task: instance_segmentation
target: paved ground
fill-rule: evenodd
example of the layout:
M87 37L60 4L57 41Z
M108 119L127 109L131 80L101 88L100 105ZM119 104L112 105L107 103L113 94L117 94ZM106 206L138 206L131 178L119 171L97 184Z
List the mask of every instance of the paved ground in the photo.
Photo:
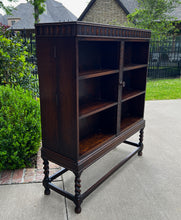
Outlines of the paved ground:
M144 143L145 147L143 157L134 157L127 163L85 200L82 205L82 213L78 215L74 213L74 206L72 202L53 192L48 196L44 195L41 183L30 183L22 184L23 180L21 179L21 184L0 185L0 219L3 220L32 220L36 219L63 220L98 220L96 219L113 220L181 220L181 161L180 157L181 153L181 100L171 100L169 101L152 101L146 102L146 114L145 112L146 125ZM86 170L82 175L82 192L92 183L99 178L100 173L102 174L133 149L127 145L122 144L110 153ZM62 176L62 178L56 184L72 192L74 176L69 172ZM136 134L131 140L138 140Z

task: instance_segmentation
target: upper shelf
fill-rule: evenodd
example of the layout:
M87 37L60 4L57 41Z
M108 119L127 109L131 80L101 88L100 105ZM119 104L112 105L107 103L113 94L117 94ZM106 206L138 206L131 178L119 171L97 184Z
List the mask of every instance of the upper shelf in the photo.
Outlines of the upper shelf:
M103 69L101 70L93 70L81 72L79 74L79 80L87 79L97 77L108 75L114 74L119 72L119 69Z
M149 65L145 64L130 64L128 65L127 65L123 67L123 71L128 71L137 69L146 67Z

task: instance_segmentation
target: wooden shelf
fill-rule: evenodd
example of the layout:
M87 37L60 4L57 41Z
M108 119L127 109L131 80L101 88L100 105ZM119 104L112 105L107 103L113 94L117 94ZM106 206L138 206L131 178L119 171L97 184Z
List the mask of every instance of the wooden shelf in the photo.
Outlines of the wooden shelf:
M132 98L136 97L145 93L145 91L137 90L130 89L126 89L123 91L122 98L122 102L124 102Z
M104 69L100 70L93 70L81 72L79 74L79 80L81 80L91 78L98 77L106 75L114 74L119 72L119 69Z
M101 145L108 141L112 138L116 136L112 134L107 134L99 132L100 133L96 133L89 136L81 140L79 146L79 155L82 156L84 154L86 154L91 151L96 149L97 148Z
M130 64L128 65L127 65L123 67L123 71L127 71L136 69L143 68L149 66L146 64Z
M89 99L89 101L85 103L80 105L79 110L79 119L81 119L91 115L99 112L112 107L118 104L116 103L118 102L114 102L102 100L92 100L90 101Z
M140 117L127 117L121 120L121 132L126 129L127 129L131 126L134 126L132 125L138 122L139 121L143 119Z

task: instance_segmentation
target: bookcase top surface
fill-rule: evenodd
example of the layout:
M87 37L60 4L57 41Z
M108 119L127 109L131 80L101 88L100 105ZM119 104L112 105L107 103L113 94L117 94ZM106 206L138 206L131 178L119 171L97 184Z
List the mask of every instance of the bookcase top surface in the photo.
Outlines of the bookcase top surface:
M76 21L72 22L66 22L50 23L46 23L36 24L36 36L39 37L90 37L95 38L93 37L110 38L122 38L133 39L131 38L138 39L150 39L151 35L151 31L149 30L131 28L116 26L103 24L91 23Z

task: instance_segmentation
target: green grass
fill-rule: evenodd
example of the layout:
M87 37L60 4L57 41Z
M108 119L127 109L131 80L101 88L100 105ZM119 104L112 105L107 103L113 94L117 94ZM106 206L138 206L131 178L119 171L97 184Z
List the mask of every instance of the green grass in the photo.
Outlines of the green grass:
M159 80L148 80L147 82L146 99L147 100L157 100L174 99L181 99L181 79L161 79Z

